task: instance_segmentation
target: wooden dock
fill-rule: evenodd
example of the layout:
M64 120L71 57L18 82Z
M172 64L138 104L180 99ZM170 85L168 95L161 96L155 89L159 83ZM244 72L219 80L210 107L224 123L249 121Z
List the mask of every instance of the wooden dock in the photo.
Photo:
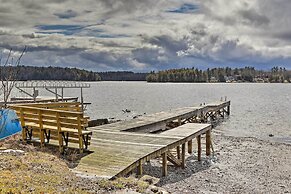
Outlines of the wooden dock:
M192 140L197 137L198 147L198 159L201 158L201 135L206 133L206 155L210 155L210 147L211 141L210 136L211 128L211 124L195 123L198 122L206 122L220 117L224 117L225 114L229 115L230 111L230 101L222 101L197 107L189 107L181 108L169 111L165 111L140 117L129 121L125 121L94 127L88 129L93 132L90 148L91 153L82 158L79 162L74 171L100 177L112 178L125 175L137 168L140 175L142 172L142 165L146 162L158 157L163 157L163 167L162 169L163 175L167 175L167 160L182 167L185 166L185 147L188 143L188 152L192 153ZM169 151L173 149L177 149L177 159L174 158ZM169 129L175 124L178 128Z

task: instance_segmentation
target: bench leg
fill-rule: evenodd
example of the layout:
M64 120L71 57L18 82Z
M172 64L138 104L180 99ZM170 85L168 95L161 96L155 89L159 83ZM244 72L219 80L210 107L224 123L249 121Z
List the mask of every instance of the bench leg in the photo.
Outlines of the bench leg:
M30 129L27 128L27 129L26 133L27 131L28 140L32 141L30 140L32 140L33 130L32 128Z
M193 153L193 149L192 140L191 140L189 141L188 142L188 153L191 154Z
M50 140L50 130L48 130L48 134L46 130L44 130L44 134L48 144Z
M27 141L27 134L28 128L25 126L23 126L22 129L22 138L23 142L26 141Z
M206 133L206 154L208 157L211 153L210 146L211 148L211 130L208 130Z
M88 150L89 140L89 136L88 133L85 137L85 135L81 136L83 137L83 142L86 150L87 148Z
M40 129L40 143L42 148L44 145L45 140L44 131L43 129Z
M182 168L185 168L185 148L186 146L184 142L182 145L182 155L181 164Z
M201 161L201 135L200 135L198 137L197 135L197 140L198 154L198 161Z
M61 133L59 131L58 135L59 145L59 149L60 153L63 153L64 152L63 143L63 138Z
M168 172L167 171L167 152L166 152L162 154L162 161L163 159L162 166L163 164L162 169L162 174L163 176L167 176Z
M68 145L69 137L69 133L66 133L66 134L62 132L62 136L65 142L65 146L67 147Z

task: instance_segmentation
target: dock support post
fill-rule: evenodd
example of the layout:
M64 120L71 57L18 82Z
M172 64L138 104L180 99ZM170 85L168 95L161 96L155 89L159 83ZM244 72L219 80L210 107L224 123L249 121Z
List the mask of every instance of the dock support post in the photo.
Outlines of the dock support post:
M167 152L166 152L162 154L162 161L163 159L162 166L163 164L162 169L162 174L163 176L167 176L168 172L167 171Z
M143 161L139 160L138 171L138 175L142 175L143 173L143 169L142 162Z
M176 147L177 153L177 158L180 159L181 157L181 155L180 146L178 146Z
M197 140L198 154L198 161L201 161L201 135L200 135L198 137L197 135Z
M180 117L178 120L178 125L180 126L182 123L182 121Z
M191 140L189 141L188 142L188 153L190 154L194 153L193 152L192 140Z
M182 168L185 168L185 146L186 146L184 142L182 145L182 159L181 164Z
M211 130L208 130L206 133L206 155L209 156L211 152L210 148L211 146Z

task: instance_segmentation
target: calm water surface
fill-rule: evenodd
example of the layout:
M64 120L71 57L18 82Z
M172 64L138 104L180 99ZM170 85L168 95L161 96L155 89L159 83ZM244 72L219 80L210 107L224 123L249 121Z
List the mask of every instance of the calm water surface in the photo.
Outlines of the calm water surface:
M93 103L88 107L87 114L92 118L101 118L130 119L136 115L147 114L180 107L189 106L198 106L200 103L220 100L221 96L226 96L231 102L231 117L216 128L228 135L239 136L256 137L258 138L291 143L291 84L256 84L252 83L234 84L225 84L217 83L213 84L181 83L157 83L135 82L93 82L90 89L84 89L84 95L85 101ZM79 90L64 91L67 96L79 96ZM123 113L123 109L130 109L131 113ZM273 133L274 137L268 135Z

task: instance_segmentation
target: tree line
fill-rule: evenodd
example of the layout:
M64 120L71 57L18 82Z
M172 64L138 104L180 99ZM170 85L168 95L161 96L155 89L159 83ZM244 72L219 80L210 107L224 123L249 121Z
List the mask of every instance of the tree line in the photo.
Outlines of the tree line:
M235 68L226 67L224 68L215 68L203 70L196 68L191 68L173 69L156 72L152 71L147 75L146 80L148 82L199 82L203 83L210 82L272 82L270 83L277 82L275 83L291 82L291 71L281 67L276 66L269 71L257 70L253 67Z
M96 72L78 69L76 68L51 67L44 67L24 66L1 66L0 72L2 72L0 76L0 79L10 76L4 74L7 73L11 74L11 72L16 72L16 74L15 79L19 81L34 80L56 80L77 81L100 81L101 77Z
M136 73L129 71L118 71L114 72L110 71L111 72L98 72L98 73L100 76L102 81L146 81L146 79L147 73Z

